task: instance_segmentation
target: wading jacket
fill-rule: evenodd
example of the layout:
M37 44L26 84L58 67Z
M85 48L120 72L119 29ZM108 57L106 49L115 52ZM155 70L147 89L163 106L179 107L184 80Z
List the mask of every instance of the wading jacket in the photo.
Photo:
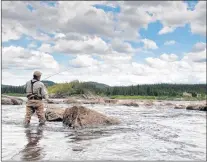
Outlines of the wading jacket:
M26 91L27 97L30 101L31 99L38 100L42 100L43 98L47 100L48 98L48 94L47 90L45 86L42 82L35 79L33 79L29 81L26 84Z

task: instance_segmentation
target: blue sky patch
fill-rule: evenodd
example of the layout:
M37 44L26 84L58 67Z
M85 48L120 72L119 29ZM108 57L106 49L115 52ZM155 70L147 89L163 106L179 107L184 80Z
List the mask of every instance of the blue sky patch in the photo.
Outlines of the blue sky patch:
M34 10L36 10L32 5L28 4L27 7L28 10L32 12Z
M190 10L194 10L196 5L198 2L198 0L184 0L184 2L188 4L188 9Z
M55 7L57 3L58 2L52 1L40 1L41 4L46 4L51 7Z
M113 7L105 5L99 4L97 4L92 6L96 7L94 8L105 10L103 11L107 12L120 13L120 7L119 6L115 7Z

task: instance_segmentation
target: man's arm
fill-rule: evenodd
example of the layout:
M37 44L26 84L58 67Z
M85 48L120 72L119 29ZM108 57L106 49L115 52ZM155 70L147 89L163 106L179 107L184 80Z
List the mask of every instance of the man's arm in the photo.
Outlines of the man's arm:
M46 87L44 85L44 83L41 89L41 93L43 98L47 100L49 99L48 93Z

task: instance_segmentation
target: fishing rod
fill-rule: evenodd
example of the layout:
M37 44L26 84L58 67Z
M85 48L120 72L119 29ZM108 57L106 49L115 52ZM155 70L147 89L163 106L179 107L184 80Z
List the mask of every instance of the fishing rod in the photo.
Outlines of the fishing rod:
M76 69L76 67L72 67L69 69L67 69L63 71L60 71L51 75L49 75L49 76L42 79L40 80L45 80L59 74L63 72L69 71L75 69ZM8 86L5 91L6 93L9 88ZM25 84L21 86L25 87L27 85Z
M73 68L69 69L67 69L63 71L61 71L57 73L55 73L41 80L45 80L51 77L59 74L66 71L72 70ZM6 93L9 88L9 85L8 87L6 87L5 91ZM25 84L21 86L25 87L27 85Z
M41 80L45 80L51 77L59 74L63 72L68 71L75 69L77 68L75 67L71 67L70 69L66 69L66 70L55 73ZM89 67L91 66L87 66L85 67Z
M61 71L57 73L55 73L41 80L45 80L51 77L59 74L63 72L71 70L72 69L66 69L68 70Z

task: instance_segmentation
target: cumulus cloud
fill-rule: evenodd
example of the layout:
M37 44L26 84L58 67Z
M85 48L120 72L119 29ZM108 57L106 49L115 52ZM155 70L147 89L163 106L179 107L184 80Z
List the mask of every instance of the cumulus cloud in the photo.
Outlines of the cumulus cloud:
M22 26L22 29L16 29L19 35L23 34L27 34L31 36L36 39L46 40L48 35L43 35L38 29L52 33L56 31L59 33L63 33L67 35L67 33L76 32L83 34L87 34L91 35L91 34L107 36L113 36L114 32L113 28L114 24L113 17L109 14L104 12L103 10L97 9L92 6L98 2L86 2L80 1L82 2L57 2L57 4L54 8L48 5L42 5L41 2L4 2L2 5L2 11L3 21L4 27L2 32L7 33L12 29L11 25L6 25L12 23L18 26ZM29 3L35 10L32 12L26 8ZM5 39L11 39L9 38L5 37Z
M184 60L191 62L206 62L206 49L202 50L204 51L195 52L191 52L184 55L186 56L183 57L183 61Z
M116 51L122 53L131 53L135 51L131 46L129 43L124 42L119 39L113 39L111 43L112 48Z
M77 79L85 81L90 80L105 83L111 85L123 85L164 82L173 83L191 83L204 82L205 78L206 48L206 44L201 42L196 44L193 48L191 52L185 54L185 56L179 60L177 54L163 54L158 57L149 57L149 53L144 63L139 63L132 57L138 54L137 50L130 45L129 41L135 41L142 42L144 50L154 50L159 48L154 40L144 39L140 36L139 31L143 27L146 31L149 24L158 21L162 24L162 28L157 32L158 36L173 32L178 28L190 24L191 33L195 34L206 35L206 14L205 1L198 1L194 10L188 10L187 4L181 1L116 1L112 2L96 1L87 2L81 1L63 1L57 2L55 6L50 6L45 3L30 1L18 1L14 2L4 1L2 4L2 38L3 42L20 39L23 35L27 35L30 39L42 42L41 46L36 50L34 44L30 44L27 49L12 46L3 48L2 53L3 82L13 84L11 78L17 79L17 83L24 82L30 75L34 69L40 69L47 75L65 68L66 65L61 65L49 54L54 52L75 55L75 59L69 60L70 70L50 79L61 82ZM114 7L120 6L120 13L105 12L101 9L98 9L92 6L98 3ZM173 40L168 40L164 45L171 45L175 43ZM28 10L27 6L29 3L34 9L32 12ZM21 70L21 73L17 73L14 69Z
M98 61L92 58L92 56L88 55L79 55L74 59L69 61L69 64L73 66L81 68L81 67L85 67L94 66L98 65L99 63Z
M161 59L165 61L172 62L177 60L178 58L178 56L174 54L163 54L160 56L160 60Z
M133 1L129 2L123 1L125 2L119 2L121 6L122 9L123 7L122 18L122 23L126 24L127 23L138 28L142 27L147 28L148 24L152 22L154 22L158 20L162 23L163 27L158 33L160 35L169 33L173 32L176 28L186 26L184 25L190 23L192 33L203 35L206 35L206 1L198 1L193 11L188 9L188 4L183 2L184 1L167 1L163 3L163 1L150 2L138 1ZM131 15L133 15L132 18L127 18Z
M157 46L156 42L152 41L154 40L145 39L147 38L143 39L142 41L144 44L144 48L147 49L158 49L158 46Z
M60 82L71 81L77 79L83 81L95 81L111 85L124 85L139 84L166 83L205 83L206 71L206 62L201 62L195 61L190 61L184 57L180 60L175 60L176 57L172 54L164 54L157 58L155 57L147 57L145 63L138 63L132 60L132 57L125 55L122 56L116 55L112 57L101 55L99 60L96 59L89 55L79 55L74 59L69 62L70 67L68 69L69 71L64 72L50 78L52 80L56 82ZM2 83L6 83L17 84L11 82L8 78L4 78ZM24 83L25 81L25 77L20 80ZM31 76L32 71L29 73L24 74ZM18 76L16 73L14 79ZM186 54L186 55L190 56L190 53Z
M175 27L172 27L166 26L162 28L158 33L160 35L162 35L168 33L172 33L175 29Z
M194 13L192 13L192 17L190 23L192 33L199 34L205 36L206 36L206 1L198 1L197 5L195 6L195 10L191 11Z
M49 44L43 44L39 47L39 51L49 53L53 52L52 51L52 46Z
M177 42L173 40L169 40L171 41L167 41L163 44L166 45L173 45Z
M98 37L87 37L83 39L85 40L81 40L77 41L75 40L71 40L61 39L57 40L55 46L53 48L55 51L60 52L66 53L69 54L82 54L80 53L87 54L92 54L96 53L98 54L102 54L106 53L109 49L108 45L100 38Z
M191 31L196 34L206 35L206 14L205 1L198 1L198 2L193 11L188 9L188 4L181 1L168 1L163 3L162 1L152 2L135 1L129 2L123 1L105 2L103 1L99 2L95 1L87 2L82 1L64 2L55 2L57 3L54 7L50 6L45 3L44 5L40 2L12 2L6 1L2 3L2 17L3 26L2 24L3 40L6 41L12 39L18 39L23 34L27 34L37 39L45 41L49 41L51 39L36 29L41 29L50 33L56 33L63 34L55 37L67 38L68 33L78 33L82 35L94 35L111 38L123 38L126 40L136 40L139 36L138 30L142 28L148 29L148 24L158 20L162 23L163 27L159 32L159 34L165 34L173 31L178 27L182 27L186 24L190 23ZM101 4L112 6L120 6L120 13L114 15L112 12L105 12L101 9L97 9L92 5ZM28 4L35 9L31 12L27 7ZM118 21L114 21L115 18Z
M199 42L195 44L192 49L192 52L197 52L202 51L206 49L206 43L202 42Z
M22 70L29 69L27 70L34 69L50 69L57 70L59 69L59 65L55 59L50 55L43 52L32 50L31 51L23 48L21 47L10 46L8 47L3 47L2 52L2 68L5 69L11 68L16 69L24 69Z

